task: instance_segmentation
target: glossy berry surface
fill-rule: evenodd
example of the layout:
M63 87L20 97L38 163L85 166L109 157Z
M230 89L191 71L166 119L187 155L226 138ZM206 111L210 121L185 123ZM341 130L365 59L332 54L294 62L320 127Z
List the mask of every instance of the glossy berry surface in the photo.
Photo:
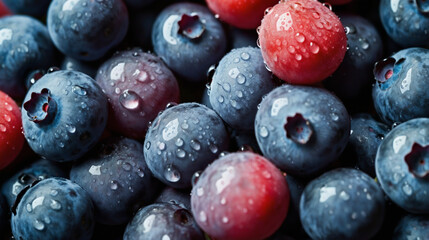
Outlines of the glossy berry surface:
M429 18L427 15L429 11L427 3L423 0L410 1L408 0L380 0L379 11L381 21L385 31L395 42L403 47L407 47L428 46L429 32Z
M263 239L273 234L276 229L280 227L287 214L289 205L289 191L287 183L282 173L269 161L265 158L257 154L249 152L239 152L225 155L206 168L198 180L197 184L193 186L191 198L192 211L199 226L211 237L215 239L233 239L237 240L244 239Z
M392 124L396 122L400 123L414 118L423 117L429 117L429 110L427 106L429 103L429 96L426 91L426 86L429 78L429 70L425 67L425 62L429 60L429 50L422 48L408 48L400 51L394 54L390 57L377 62L374 68L374 74L376 81L373 87L372 94L375 108L378 114L383 121L388 124Z
M375 120L371 115L367 114L358 114L352 116L351 123L351 128L349 141L346 150L350 152L357 163L358 168L369 175L375 178L375 159L378 147L385 136L390 130L388 126Z
M46 26L34 18L26 16L15 15L4 17L0 19L0 47L0 60L1 64L0 73L0 90L6 93L13 98L18 99L22 99L25 95L25 80L32 71L40 69L46 69L55 64L57 55L55 47L51 40Z
M47 26L51 37L56 47L63 53L68 56L81 60L90 61L99 59L105 55L110 49L121 42L125 36L128 28L128 12L126 7L122 0L106 0L102 1L82 0L78 1L74 0L53 0L50 5L47 16Z
M206 79L206 73L210 66L218 62L223 56L226 50L226 36L221 24L211 13L207 7L193 3L177 3L171 5L164 9L158 16L153 26L152 33L152 42L155 53L162 58L169 68L171 68L179 77L192 82L204 82ZM188 69L192 65L192 72Z
M380 228L384 217L385 206L383 192L374 180L364 173L355 169L340 168L325 173L321 176L311 181L305 188L302 194L300 204L300 216L303 227L312 239L371 239Z
M5 180L1 186L1 193L5 198L6 202L8 206L13 206L16 199L22 190L36 182L45 179L52 177L61 177L65 178L68 174L54 162L45 159L41 159L34 162L30 165L25 168L21 169Z
M80 186L67 179L61 178L50 178L41 181L27 190L20 200L12 214L12 218L11 222L13 235L17 239L32 239L36 240L49 239L80 240L88 240L92 237L94 226L93 205L89 196Z
M0 91L0 157L0 169L2 169L9 165L18 155L20 152L24 143L24 136L22 133L21 110L20 109L13 99L3 92Z
M61 162L76 160L82 156L96 144L104 130L106 125L108 114L108 106L107 99L101 89L92 78L80 72L63 70L46 74L31 87L25 98L22 110L22 117L24 134L30 147L38 154L50 160Z
M137 139L143 139L146 133L149 123L157 116L158 112L162 110L171 102L179 102L179 88L175 76L159 58L149 53L145 53L140 49L135 49L117 53L111 58L101 65L97 74L96 80L107 96L110 104L109 128L125 136Z
M428 201L429 185L427 179L429 175L429 118L418 118L406 122L399 125L389 132L378 148L375 165L377 178L381 185L384 191L392 201L407 211L413 213L429 213L429 205Z
M347 42L347 38L343 26L338 18L329 8L314 0L305 1L293 0L280 2L270 9L263 19L259 31L259 37L260 45L263 57L269 69L277 76L281 79L289 83L298 84L311 84L319 82L323 80L334 72L338 67L343 59L346 52Z
M155 119L149 128L145 139L144 148L144 154L147 164L154 176L169 186L176 188L190 188L192 177L195 172L204 170L205 167L217 158L220 153L228 149L229 143L229 136L221 118L212 110L200 104L194 103L184 103L166 109Z
M274 164L287 173L299 176L307 176L315 174L323 170L341 154L348 142L350 130L350 119L347 110L338 98L326 90L319 88L307 86L283 85L270 92L262 101L258 110L255 121L255 134L260 148L264 156L271 160Z
M393 240L408 239L425 239L429 238L429 218L425 215L416 215L410 214L403 217L399 222L394 231L394 235Z
M274 5L279 1L275 0L212 0L206 0L208 6L213 13L218 15L220 20L224 21L229 24L236 27L240 28L249 29L254 29L259 26L264 14L264 12L268 7L272 7Z
M141 205L146 204L153 200L156 195L157 184L146 164L144 160L142 149L142 144L134 140L120 137L112 137L103 141L89 154L73 166L70 172L70 179L78 184L86 191L93 201L95 209L95 217L98 222L109 225L116 225L125 224L131 219L132 215Z
M163 240L178 238L178 239L203 240L204 236L195 221L193 216L188 210L181 207L179 205L167 203L155 203L139 210L132 220L128 224L124 234L124 240L162 239Z
M216 69L211 82L209 92L211 106L222 118L228 125L238 130L252 130L254 126L254 116L256 115L257 107L263 96L275 88L276 84L271 75L265 68L260 49L249 47L234 49L229 53L223 57Z

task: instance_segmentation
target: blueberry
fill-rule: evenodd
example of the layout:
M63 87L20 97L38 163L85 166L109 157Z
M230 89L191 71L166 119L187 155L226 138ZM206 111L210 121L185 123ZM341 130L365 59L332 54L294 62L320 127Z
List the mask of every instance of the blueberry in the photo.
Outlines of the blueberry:
M67 179L61 178L48 178L37 183L26 191L23 195L15 209L13 209L11 222L12 230L15 239L30 239L34 240L45 239L63 239L78 240L90 239L93 233L94 225L93 205L89 196L81 187Z
M244 47L257 47L257 43L258 33L253 29L249 30L245 29L240 29L229 25L227 29L228 31L229 41L232 49Z
M155 53L162 58L169 67L180 77L193 82L200 82L205 81L207 71L211 65L217 63L222 57L226 50L226 36L220 23L205 6L193 3L176 3L162 10L155 22L153 26L152 35L152 42Z
M429 213L429 202L427 201L429 192L429 184L427 181L429 174L429 118L413 119L399 125L389 132L381 143L377 152L375 165L377 178L385 192L391 200L404 209L409 212L418 214Z
M104 224L113 225L126 224L131 218L133 213L142 205L150 203L155 197L157 193L157 183L153 177L144 160L142 149L142 144L134 140L121 137L112 137L103 141L90 153L73 166L70 173L70 179L78 184L87 191L94 204L95 210L95 217L97 221Z
M5 196L8 206L12 206L15 202L18 195L25 187L29 186L35 182L41 180L52 177L66 177L67 175L65 171L59 165L54 162L42 159L37 161L36 161L30 165L23 168L10 177L5 180L1 186L1 192L3 196Z
M384 216L385 205L383 193L381 189L374 180L364 173L356 169L340 168L325 173L319 177L311 181L305 188L300 201L300 216L303 227L312 239L371 239L381 227Z
M374 70L374 74L377 82L374 84L372 94L375 108L379 116L385 123L392 124L395 122L404 122L411 119L421 117L429 117L429 110L427 106L429 103L429 96L426 91L426 87L428 83L429 75L429 71L425 62L429 60L429 50L421 48L410 48L402 50L387 58L376 63Z
M166 109L155 119L149 128L145 140L144 155L147 163L154 176L169 186L176 188L190 188L192 176L195 172L203 170L210 163L217 158L220 153L228 149L229 136L221 118L212 110L198 103L184 103Z
M257 106L260 102L263 96L275 88L276 84L272 78L271 73L266 70L260 49L251 47L234 49L229 53L223 57L216 69L209 90L210 102L213 108L222 118L228 125L238 130L252 130L254 126L254 117L257 111Z
M386 32L394 41L403 47L424 46L428 46L429 32L429 19L427 15L429 8L428 3L424 0L417 0L413 1L407 0L381 0L379 7L381 21Z
M357 165L359 169L371 176L375 178L375 160L377 149L384 137L389 131L389 127L386 125L375 120L371 115L367 114L357 114L352 117L351 122L351 132L348 144L347 149L351 154L353 158L357 161Z
M190 193L186 191L182 191L169 187L165 187L155 201L155 203L170 203L178 205L188 210L191 210L190 195Z
M100 88L91 77L79 72L63 70L50 73L45 75L31 87L25 98L22 110L23 128L25 136L30 147L38 154L50 160L61 162L70 161L78 159L93 147L97 142L105 128L108 115L108 106L107 99Z
M50 35L56 47L67 56L81 60L90 61L99 59L105 55L110 49L121 42L125 36L128 28L128 12L126 7L122 0L105 0L101 1L85 0L53 0L49 8L47 18L47 24Z
M256 138L263 154L281 169L290 174L298 176L307 176L315 174L326 168L331 163L342 153L348 141L350 130L350 119L346 109L339 99L324 89L309 86L283 85L270 92L262 101L255 120L255 132Z
M0 90L12 97L22 99L25 95L25 81L28 75L33 71L39 69L46 69L51 66L56 64L57 52L50 38L47 28L37 20L29 16L14 16L4 17L0 19L0 60L1 64L0 69Z
M393 240L412 239L428 239L429 237L429 220L428 216L422 215L411 215L411 214L404 216L400 221L394 231L394 235Z
M205 239L203 234L196 223L191 213L178 205L167 203L155 203L139 210L132 220L128 224L123 237L124 240L133 240L156 239L166 240L177 239L201 240Z
M109 128L125 136L137 139L143 139L146 133L149 123L157 116L158 112L164 109L169 102L179 102L179 88L175 76L159 58L149 53L145 53L140 49L132 49L125 51L119 52L101 65L97 74L96 80L106 94L109 100L110 106Z
M343 61L333 75L325 80L325 85L342 99L349 100L358 100L362 105L362 93L370 92L369 90L373 79L372 70L374 63L382 57L383 49L381 38L373 24L364 18L356 15L348 14L341 14L341 21L346 30L347 36L348 51L347 51Z
M40 0L36 1L32 0L2 0L3 2L13 13L18 14L23 14L38 17L43 17L47 12L49 5L51 2L51 0Z

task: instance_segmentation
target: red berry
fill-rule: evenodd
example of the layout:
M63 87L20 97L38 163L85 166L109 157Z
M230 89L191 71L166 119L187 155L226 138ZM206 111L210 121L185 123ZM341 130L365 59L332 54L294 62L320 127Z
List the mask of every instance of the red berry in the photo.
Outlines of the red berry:
M254 29L259 26L264 14L265 9L274 5L279 1L277 0L206 0L208 7L216 14L218 14L219 18L229 24L239 28L250 29Z
M4 1L0 0L0 17L7 16L7 15L11 15L11 12L10 11L3 2Z
M289 204L289 191L287 183L282 173L269 161L263 157L257 154L249 152L239 152L226 155L217 160L204 171L196 184L193 188L191 197L192 211L199 226L212 238L226 240L231 239L235 240L246 239L263 239L269 236L277 230L287 215Z
M344 28L339 19L330 9L319 2L315 0L291 0L275 5L263 19L259 31L259 35L260 45L264 59L268 67L277 76L287 82L295 84L312 84L320 82L330 75L338 68L344 57L347 48L347 39Z
M13 99L4 93L0 91L0 157L0 169L2 169L9 165L17 156L20 152L22 148L24 141L24 136L22 133L22 128L21 113L20 109Z

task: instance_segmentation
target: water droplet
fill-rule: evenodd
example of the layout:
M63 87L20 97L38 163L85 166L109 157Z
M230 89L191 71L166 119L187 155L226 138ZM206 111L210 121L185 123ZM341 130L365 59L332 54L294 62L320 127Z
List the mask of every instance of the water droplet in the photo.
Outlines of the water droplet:
M319 52L320 48L316 43L312 42L310 42L310 50L313 54L317 54Z
M85 96L87 93L87 91L83 88L79 86L73 86L72 88L72 92L73 92L78 95L83 96Z
M291 54L295 53L295 47L294 47L291 45L288 46L288 50Z
M263 171L262 173L265 178L270 179L271 178L271 174L267 171Z
M51 222L50 218L47 216L46 217L45 215L44 220L46 224L50 224Z
M228 83L224 83L222 86L222 87L226 92L230 92L231 88L230 84Z
M161 240L170 240L170 237L169 236L165 234L165 236L164 234Z
M160 142L158 145L159 150L161 150L161 151L165 150L166 146L166 144L164 142Z
M222 204L220 205L225 205L226 203L226 199L223 197L220 202Z
M201 149L201 145L198 140L191 140L190 145L194 150L199 151Z
M195 186L199 179L201 175L202 171L198 171L194 173L192 177L191 184L192 182L192 186Z
M30 203L29 202L26 206L27 213L28 212L32 212L32 207Z
M168 166L170 167L167 167L164 173L164 177L165 177L167 181L174 183L179 181L181 177L180 173L172 166Z
M130 171L132 167L128 162L124 162L122 165L122 168L126 171Z
M402 189L406 195L410 196L411 195L413 191L410 185L406 182L405 182L402 188Z
M138 108L140 103L140 97L136 92L127 89L120 95L119 100L121 105L125 108L129 110L134 110Z
M240 73L241 72L237 69L239 68L233 68L229 70L228 75L232 78L234 79L237 78L237 77Z
M54 200L51 200L50 207L55 210L59 210L61 209L61 205L58 201Z
M44 230L45 226L43 222L39 220L36 219L33 223L33 227L37 230L40 231Z
M296 60L299 61L302 59L302 55L300 54L296 54L295 57Z
M52 189L50 193L51 196L57 196L58 195L58 191L56 189Z
M183 150L179 148L176 150L176 156L179 158L184 158L186 156L186 152Z
M4 114L4 119L8 122L12 121L11 120L11 117L7 114Z
M246 61L250 59L250 55L246 52L242 52L240 56L241 58L242 59Z
M199 189L198 187L196 191L197 195L198 196L200 197L204 195L204 189L201 187L199 187Z
M246 78L243 74L239 74L236 79L238 84L244 84L246 80Z
M179 138L177 138L175 142L175 144L178 148L179 147L183 146L184 142L183 139Z
M143 225L143 232L146 233L150 231L154 222L154 221L156 217L157 216L153 214L149 216L144 220Z
M339 116L335 113L332 112L330 115L333 121L337 121L339 118Z
M320 14L317 12L313 12L312 15L315 19L319 19L320 18Z
M304 35L300 33L296 33L295 38L299 43L303 43L305 40L305 36Z
M114 180L113 180L109 183L111 183L110 186L111 189L113 190L117 190L118 188L118 182Z
M218 147L214 144L210 144L209 147L210 151L214 154L216 154L218 151Z
M221 103L225 102L224 101L224 97L223 96L219 96L218 98L218 102Z
M264 138L265 138L267 137L269 133L268 134L268 129L264 126L260 128L259 131L259 135Z
M7 128L6 130L6 126L0 123L0 131L2 132L6 132Z
M142 178L145 176L144 171L140 168L138 168L137 171L138 176Z
M228 223L229 219L228 218L224 216L222 219L223 224L224 223Z
M365 50L369 49L369 45L370 46L368 41L365 39L363 39L359 38L359 41L361 45L361 48Z
M341 199L345 200L345 201L349 200L350 196L344 191L342 191L339 195Z
M202 210L199 214L199 218L201 222L206 222L207 221L207 217L205 212L203 211Z
M357 214L358 213L354 212L351 214L351 217L354 221L357 217Z
M65 125L68 132L73 133L76 131L76 127L75 127L72 125L67 124Z

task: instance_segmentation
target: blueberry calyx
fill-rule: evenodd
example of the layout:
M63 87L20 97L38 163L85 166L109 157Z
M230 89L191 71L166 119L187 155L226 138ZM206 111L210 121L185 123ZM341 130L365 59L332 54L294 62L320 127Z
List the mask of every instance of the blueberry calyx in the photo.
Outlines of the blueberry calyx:
M385 83L388 79L392 77L393 73L393 69L396 62L397 61L393 58L389 57L389 58L384 59L376 63L374 69L374 75L376 80L380 83Z
M296 143L301 144L305 144L309 142L313 133L313 129L309 121L303 117L301 113L296 113L295 116L291 117L287 117L286 122L287 123L283 126L286 132L286 136L290 139Z
M414 0L414 2L417 7L418 12L422 14L427 16L428 14L429 16L429 2L428 2L425 0Z
M205 30L205 25L200 20L198 15L192 15L192 16L185 14L183 14L181 18L178 22L179 27L178 31L182 34L190 39L198 39L201 37Z
M422 146L418 143L415 142L412 147L411 151L404 157L405 161L408 166L409 170L415 177L420 178L426 178L429 174L429 145L423 146Z
M57 109L57 105L55 101L51 96L49 89L43 88L39 94L35 92L31 93L31 99L24 103L23 107L27 112L27 114L31 121L38 123L48 123L52 121L56 113Z

